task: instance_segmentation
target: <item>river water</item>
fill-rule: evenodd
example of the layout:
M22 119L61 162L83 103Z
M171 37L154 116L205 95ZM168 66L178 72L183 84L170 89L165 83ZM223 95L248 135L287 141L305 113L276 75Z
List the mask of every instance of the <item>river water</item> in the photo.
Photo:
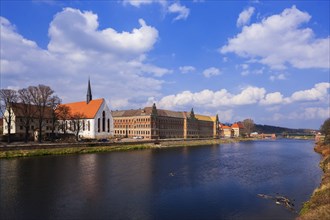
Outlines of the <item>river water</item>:
M231 144L155 149L80 155L52 156L0 160L0 219L294 219L298 214L280 205L276 205L274 201L261 198L256 194L276 195L280 194L294 200L296 212L300 210L302 203L306 201L320 182L322 173L319 167L320 156L312 150L314 143L310 141L280 139L245 142Z

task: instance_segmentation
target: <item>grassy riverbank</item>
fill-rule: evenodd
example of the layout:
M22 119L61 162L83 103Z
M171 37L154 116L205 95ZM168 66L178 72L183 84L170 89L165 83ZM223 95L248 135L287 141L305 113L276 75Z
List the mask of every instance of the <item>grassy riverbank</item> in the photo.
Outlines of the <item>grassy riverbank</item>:
M320 166L324 172L320 186L314 190L313 194L308 202L305 203L300 213L299 220L303 220L326 219L330 219L330 144L327 145L319 143L315 146L314 150L319 153L322 154L323 158L321 162L320 161Z
M78 145L74 145L67 144L67 146L55 147L43 147L36 149L29 149L25 147L21 149L17 149L2 151L0 151L0 158L8 158L26 157L37 156L54 155L77 154L95 153L117 151L136 150L140 149L159 148L173 147L190 146L208 145L217 144L232 143L242 141L247 141L252 139L242 139L238 138L236 139L215 139L193 140L170 140L162 141L158 144L150 143L143 143L135 142L127 143L123 145L123 143L112 143L107 146L97 146L97 144L86 146L86 144ZM41 146L35 145L39 147Z
M136 145L114 146L101 146L91 147L85 146L87 147L75 147L55 148L33 149L12 150L0 152L0 158L3 158L10 159L8 158L26 157L38 156L55 155L78 154L97 153L103 152L107 152L123 150L130 150L145 149L150 148L153 146L146 144L141 144L143 145L134 144Z

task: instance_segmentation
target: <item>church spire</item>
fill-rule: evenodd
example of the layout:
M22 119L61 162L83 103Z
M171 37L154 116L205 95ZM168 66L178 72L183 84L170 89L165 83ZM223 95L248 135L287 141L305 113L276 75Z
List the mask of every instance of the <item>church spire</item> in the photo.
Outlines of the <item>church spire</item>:
M89 78L88 82L87 97L87 101L86 99L87 105L92 99L92 94L91 89L90 80Z

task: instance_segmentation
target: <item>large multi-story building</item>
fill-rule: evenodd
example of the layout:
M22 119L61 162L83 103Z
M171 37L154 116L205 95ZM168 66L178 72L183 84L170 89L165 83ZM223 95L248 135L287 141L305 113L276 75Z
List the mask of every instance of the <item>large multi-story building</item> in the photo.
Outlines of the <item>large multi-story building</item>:
M193 109L189 112L182 112L159 109L157 109L155 104L151 107L146 107L142 109L115 111L111 111L114 123L114 135L117 137L139 137L148 139L169 138L199 138L210 137L217 138L219 134L218 131L218 116L212 117L201 115L195 115Z

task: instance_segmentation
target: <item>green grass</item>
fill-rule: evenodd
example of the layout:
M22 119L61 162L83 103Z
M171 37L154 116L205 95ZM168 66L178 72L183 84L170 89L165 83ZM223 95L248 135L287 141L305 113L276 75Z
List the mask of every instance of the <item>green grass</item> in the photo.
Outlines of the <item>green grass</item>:
M72 147L62 148L40 149L22 150L18 150L4 151L0 152L0 158L5 158L10 159L8 158L28 157L37 156L56 155L77 154L98 153L103 152L107 152L123 150L134 150L151 148L151 146L149 145L128 145L124 146L120 146L90 147Z
M73 147L73 146L53 148L34 149L14 150L4 151L0 151L0 159L5 158L10 159L8 158L28 157L37 156L56 155L77 154L98 153L102 152L121 151L134 150L154 148L177 147L195 146L204 145L222 144L253 140L254 139L240 138L234 138L232 139L216 139L194 140L167 141L161 142L161 146L148 143L144 144L134 143L127 145L120 145L120 144L113 146L96 146L93 144L88 144L85 146L77 146Z

